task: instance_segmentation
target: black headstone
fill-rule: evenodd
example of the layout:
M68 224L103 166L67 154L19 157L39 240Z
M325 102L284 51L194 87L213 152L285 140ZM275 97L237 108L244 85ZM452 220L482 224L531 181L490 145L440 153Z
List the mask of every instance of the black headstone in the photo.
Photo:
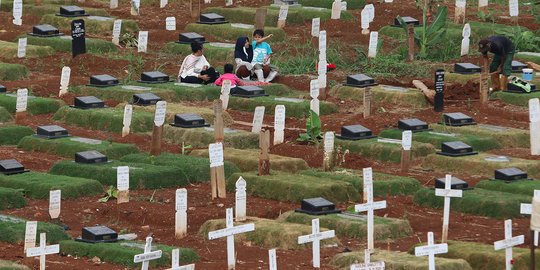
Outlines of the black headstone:
M460 179L453 176L451 178L451 189L466 189L469 187L468 183ZM435 188L444 189L445 187L446 179L444 178L437 178L435 181Z
M420 22L416 19L412 17L408 16L404 16L406 17L401 17L401 18L404 22L404 23L408 24L412 24L412 25L416 26L420 25ZM396 17L394 21L394 26L401 26L400 22L399 21Z
M506 92L517 93L529 93L522 88L513 84L514 83L508 83ZM535 84L534 84L527 82L530 86L531 90L530 92L534 92L538 91Z
M163 100L160 97L152 93L139 93L141 94L137 94L133 95L133 102L131 102L135 105L140 105L142 106L155 105L158 101Z
M434 111L438 112L443 111L444 107L444 70L442 69L438 69L435 73L434 83L435 85L434 107Z
M454 113L447 113L443 114L444 124L444 125L453 126L454 126L475 125L476 123L471 117L462 113L458 112Z
M358 125L352 125L342 126L341 129L341 134L337 135L338 138L346 140L356 140L367 139L377 137L375 136L374 136L371 130L361 125L357 124Z
M60 12L55 15L59 16L66 17L71 17L88 16L83 8L76 6L61 6L60 8Z
M119 80L116 78L106 74L102 74L104 75L94 75L90 77L90 86L103 87L114 86L119 84Z
M1 85L0 86L0 93L6 93L7 92L7 88L5 86Z
M75 57L78 55L87 53L86 52L85 33L85 24L84 20L80 19L76 20L73 20L71 23L72 48L72 56Z
M529 67L525 64L519 61L513 60L511 64L512 66L512 72L521 72L523 68L527 68Z
M191 128L204 127L209 126L209 124L205 124L205 120L200 116L197 114L193 114L187 113L189 114L176 114L174 119L174 123L170 125L185 128Z
M356 74L354 75L349 75L346 80L346 84L344 85L355 87L364 87L377 85L377 84L374 79L364 74Z
M21 163L14 159L8 159L6 160L0 160L0 173L7 175L14 174L23 173L27 171Z
M528 175L527 172L525 172L517 168L511 167L513 168L507 168L499 169L495 170L495 179L499 180L510 181L521 180L528 179Z
M186 33L180 33L179 35L179 39L178 43L186 44L190 44L193 42L205 43L206 42L205 37L197 33L193 32L188 32Z
M101 100L98 98L94 96L84 96L80 97L75 97L74 100L74 107L77 108L82 109L103 108L105 107L105 103Z
M230 92L231 95L234 96L250 98L251 97L267 96L269 95L265 93L265 90L257 86L237 86L233 88L232 88Z
M227 23L226 19L221 15L214 13L204 13L200 15L200 17L198 23L203 24L222 24Z
M97 163L106 163L108 160L107 156L106 156L99 152L94 150L90 151L79 152L75 154L75 162L78 163L94 164Z
M91 243L101 243L116 242L118 239L118 234L113 230L105 226L95 226L91 227L83 227L82 232L81 238L77 238L76 240L79 241Z
M65 137L70 136L65 128L61 127L57 125L48 125L46 126L38 126L37 129L36 136L49 139L53 139Z
M138 82L147 83L162 83L169 82L169 76L161 72L157 71L151 71L149 72L143 72L141 75L141 80Z
M412 132L416 132L429 130L428 124L425 122L415 118L411 118L413 119L403 119L398 121L398 129L403 130L411 130Z
M335 204L321 197L316 198L311 198L302 200L301 205L301 209L297 209L294 211L313 215L322 215L336 213L340 213L341 211L335 207Z
M297 0L279 0L282 2L289 5L298 5L299 3L299 1Z
M51 25L47 24L41 24L43 25L39 25L33 26L32 33L29 33L29 35L39 37L53 37L57 36L62 35L57 28Z
M441 151L436 153L438 154L448 156L456 157L463 156L479 154L477 152L473 151L473 148L467 144L464 143L460 141L454 141L452 142L445 142L441 144Z
M479 73L481 72L481 68L478 66L471 63L455 63L454 66L454 71L455 73L464 74L472 74Z

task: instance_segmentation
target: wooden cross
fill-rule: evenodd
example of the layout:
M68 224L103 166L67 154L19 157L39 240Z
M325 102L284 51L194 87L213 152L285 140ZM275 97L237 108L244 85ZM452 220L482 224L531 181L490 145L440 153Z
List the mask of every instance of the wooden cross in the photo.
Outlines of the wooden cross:
M513 254L512 249L513 247L524 243L524 237L523 235L512 237L512 221L513 220L509 219L505 221L505 238L506 239L494 242L494 249L497 250L505 249L505 260L506 270L512 270L512 260Z
M225 181L224 162L223 143L215 143L209 145L210 169L211 179L212 199L219 198L226 198L226 186Z
M521 203L520 208L520 214L527 215L531 215L532 213L532 204L525 203ZM538 247L539 233L538 231L534 231L534 245ZM533 198L540 198L540 190L534 190L534 193Z
M161 143L163 131L163 128L166 116L166 111L167 101L158 101L156 104L156 108L154 118L154 126L152 136L152 145L150 154L153 156L159 156L161 153Z
M152 247L152 237L147 237L146 240L145 248L144 249L144 253L135 255L134 258L134 263L140 263L142 262L141 270L148 270L150 260L155 260L161 258L162 254L162 250L151 251Z
M436 189L435 192L436 196L444 197L444 203L443 222L442 239L442 243L446 243L447 241L449 224L450 208L451 197L462 197L462 190L451 190L451 184L452 176L447 173L445 180L445 189Z
M218 99L216 100L215 100L213 104L214 115L214 130L215 134L214 134L216 143L217 142L221 142L221 144L224 140L224 133L223 112L223 108L222 101Z
M440 244L434 244L434 241L433 232L428 232L428 244L424 246L415 247L415 256L419 257L422 256L428 256L429 270L435 270L435 255L438 254L447 253L448 251L448 246L446 243Z
M368 249L371 253L374 249L374 210L377 210L386 208L386 201L381 201L373 202L373 189L372 168L364 168L364 176L363 180L364 190L364 198L368 197L367 198L367 203L355 205L355 212L367 212L368 220L367 222L368 228L367 236L368 240Z
M180 253L179 249L173 249L172 252L171 257L172 263L172 267L165 270L195 270L195 264L191 264L182 266L180 266Z
M365 252L364 263L358 264L354 264L350 266L350 270L384 270L385 268L385 263L381 261L375 262L371 262L370 255L370 250L365 248Z
M335 237L335 231L333 230L325 231L320 233L319 219L312 219L312 234L301 236L298 237L298 244L303 244L307 243L312 242L313 268L320 268L320 241L326 239Z
M254 231L255 229L255 224L251 223L237 226L234 226L233 221L233 208L226 208L226 228L214 231L209 232L208 235L209 240L212 240L225 237L227 238L227 252L228 270L234 270L236 261L235 256L234 239L234 235Z
M60 246L58 244L54 245L47 246L46 243L46 233L40 233L40 246L38 247L28 248L26 251L26 257L35 257L39 256L40 258L40 270L45 270L46 264L45 265L46 259L46 255L57 254L58 254L60 250Z

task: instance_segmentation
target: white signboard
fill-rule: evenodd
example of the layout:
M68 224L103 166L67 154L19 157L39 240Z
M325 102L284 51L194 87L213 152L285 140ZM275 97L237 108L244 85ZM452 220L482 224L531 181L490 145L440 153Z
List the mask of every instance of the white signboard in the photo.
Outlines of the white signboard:
M247 214L246 215L247 201L247 194L246 192L247 182L241 177L240 176L235 185L236 186L235 203L235 217L237 221L242 221L246 220Z
M341 0L336 0L332 3L331 18L332 19L340 19L342 7L341 4L342 4Z
M180 189L177 189L175 195L175 208L176 212L175 217L175 236L179 239L187 235L187 190L184 188Z
M467 22L464 26L462 33L463 39L462 38L461 49L461 56L463 56L469 54L470 40L471 30L469 22L468 24Z
M221 88L221 92L220 99L222 102L222 104L223 110L227 110L230 94L231 86L232 88L231 81L229 80L224 80Z
M466 0L456 0L455 5L458 8L466 8Z
M165 101L158 101L156 104L155 116L154 117L154 124L159 127L163 125L165 121L166 116L166 112L167 102Z
M373 58L375 58L377 53L378 39L378 32L376 31L374 31L370 33L370 37L368 51L368 57Z
M368 32L370 21L370 16L369 12L365 7L361 12L361 23L362 33L365 33L367 30Z
M407 150L405 151L411 150L412 144L412 131L408 130L404 131L403 130L402 137L402 144L403 150Z
M164 8L168 3L168 0L160 0L160 8Z
M17 91L16 108L16 112L24 112L27 110L28 96L28 89L24 88L22 89L18 89Z
M23 4L22 0L14 0L13 3L13 17L14 19L12 20L13 24L20 26L22 25L22 20Z
M251 132L254 133L259 133L261 130L263 123L265 108L264 106L257 106L255 109L253 119Z
M66 66L65 65L62 69L61 74L60 85L60 89L59 96L61 96L67 93L69 85L70 80L71 68Z
M278 20L281 21L286 21L287 16L288 14L288 10L289 6L287 5L281 5L280 8Z
M326 88L327 84L327 75L325 74L319 74L318 79L320 89L321 88Z
M478 5L480 8L488 6L488 0L479 0Z
M505 260L506 270L511 270L513 267L513 252L512 248L515 246L520 245L524 243L524 236L522 235L512 237L512 221L512 219L505 220L504 226L505 234L505 240L496 241L494 244L494 249L497 250L505 249Z
M319 51L326 51L327 39L326 31L324 30L319 32Z
M117 189L120 191L124 191L129 190L129 166L118 166L117 169Z
M118 8L118 0L110 0L110 9L114 9Z
M277 270L277 262L276 249L271 249L268 251L269 259L269 270Z
M18 46L17 57L20 58L24 58L26 55L27 39L26 37L24 38L19 38L18 41Z
M519 4L518 0L509 0L509 12L511 17L515 17L519 16Z
M28 248L32 248L35 247L37 234L37 225L38 225L37 221L28 221L26 222L25 235L24 248L25 252Z
M177 189L175 195L175 211L187 211L187 190L184 188L180 189Z
M538 98L532 98L534 99L529 99L529 112L530 122L540 122L540 99Z
M171 31L176 31L176 21L175 17L167 17L166 20L166 30Z
M132 119L133 107L131 104L127 104L124 109L123 122L123 129L128 129L126 130L127 132L125 133L129 133L129 131Z
M300 236L298 238L298 244L312 243L312 266L315 268L320 268L320 241L326 239L335 237L335 231L333 230L328 231L320 232L320 226L319 219L312 219L312 234Z
M61 190L51 190L49 196L49 213L51 217L51 219L55 219L59 217L60 213L61 205Z
M122 20L120 19L118 19L114 21L113 28L113 36L112 41L115 45L119 45L119 39L121 32Z
M334 151L334 143L335 137L334 132L325 132L324 137L324 151L328 153L329 153Z
M274 138L274 145L278 144L283 143L284 139L285 118L285 106L283 105L276 105L275 109L274 122L274 131L275 129Z
M134 256L134 263L140 263L142 262L141 270L148 270L150 260L155 260L161 258L162 254L162 251L160 250L155 251L151 251L152 237L147 237L143 255L142 253Z
M320 32L320 18L313 18L312 20L312 24L311 35L314 37L318 37Z
M233 5L233 0L226 0L225 3L226 6L230 6Z
M210 167L216 167L223 166L224 164L223 146L222 143L212 143L214 144L209 144L209 151Z
M375 13L375 8L373 4L368 4L363 8L367 10L367 14L370 23L374 21Z
M146 53L147 51L148 33L148 31L139 31L138 40L138 52L142 52Z

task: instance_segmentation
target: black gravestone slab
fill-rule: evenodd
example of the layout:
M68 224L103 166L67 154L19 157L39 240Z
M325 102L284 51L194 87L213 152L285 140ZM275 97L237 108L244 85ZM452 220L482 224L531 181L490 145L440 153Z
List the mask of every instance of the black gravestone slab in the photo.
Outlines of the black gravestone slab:
M65 128L61 127L57 125L49 125L45 126L38 126L37 128L37 132L35 136L42 138L51 139L66 137L70 136Z
M481 68L478 66L471 63L455 63L454 66L454 71L455 73L464 74L472 74L479 73L481 72Z
M475 125L477 124L471 117L462 113L458 112L454 113L447 113L443 114L444 124L443 122L444 125L453 126Z
M60 12L56 14L57 16L68 17L72 17L89 16L89 14L86 14L85 10L83 8L76 6L61 6L60 8Z
M137 94L133 95L133 105L140 105L142 106L155 105L158 101L163 100L160 97L152 93L139 93L141 94Z
M43 25L39 25L33 26L32 33L28 33L28 35L39 37L54 37L63 35L63 33L60 33L58 29L55 27L51 25L47 24L41 24Z
M108 160L107 156L106 156L99 152L94 150L90 151L79 152L75 154L75 162L78 163L94 164L97 163L106 163Z
M169 82L170 79L169 76L161 72L157 71L151 71L149 72L144 72L141 74L141 78L138 82L145 83L150 83L154 84L159 83L164 83Z
M186 128L191 128L206 127L211 125L205 123L205 121L202 117L197 114L193 114L187 113L189 114L176 114L174 119L174 123L171 124L171 126Z
M370 129L358 124L359 125L352 125L342 126L341 129L341 134L336 135L337 138L345 140L357 140L373 138L375 137Z
M506 92L520 94L530 93L533 92L537 92L538 90L535 84L534 84L527 82L526 83L530 85L531 91L529 92L527 92L522 88L511 83L508 83L507 86L507 90L504 91Z
M25 170L24 166L16 160L14 159L8 159L6 160L0 160L0 173L7 175L23 173L28 171L29 170Z
M72 57L76 57L78 55L87 53L86 52L85 31L85 24L84 20L80 19L76 20L73 20L71 23L72 48Z
M221 24L228 23L228 22L223 16L216 13L205 13L201 14L198 22L196 23L203 24Z
M428 124L425 122L415 118L411 118L413 119L403 119L398 121L398 129L403 130L411 130L412 132L416 132L425 131L429 130Z
M101 75L94 75L90 77L90 82L89 86L100 87L107 87L114 86L119 84L119 80L116 78L112 76L105 74Z
M357 87L364 87L377 85L377 84L374 79L364 74L357 74L353 75L349 75L346 80L346 86Z
M434 81L435 85L434 107L434 111L440 112L443 111L444 107L444 70L442 69L438 69L435 73Z
M458 178L452 176L451 181L451 189L468 189L469 186L468 183ZM444 178L438 178L436 179L435 180L435 188L444 189L445 187L446 179Z
M249 98L256 97L264 96L268 96L269 95L265 93L265 90L257 86L237 86L233 88L232 88L230 92L231 95L233 96Z
M514 60L513 60L511 64L512 66L512 72L521 72L523 68L527 68L529 67L525 64L521 62Z
M321 197L316 198L311 198L302 200L301 205L301 209L295 209L296 212L304 213L312 215L322 215L336 213L340 213L342 210L336 209L335 204Z
M445 142L441 144L441 151L436 154L454 157L473 155L478 154L477 152L473 151L472 147L460 141L455 141L451 142Z
M91 227L83 227L82 232L81 238L74 239L78 241L90 243L105 243L116 242L118 239L118 234L113 230L105 226L95 226Z
M103 108L105 107L105 103L101 100L98 98L94 96L83 96L81 97L75 97L74 100L74 108L83 109Z
M205 37L197 33L193 32L188 32L186 33L180 33L179 36L179 41L177 41L177 43L186 44L190 44L193 42L206 43Z
M527 172L525 172L517 168L511 167L513 168L506 168L495 170L495 179L497 180L512 181L528 179L528 175Z
M406 17L401 17L401 18L404 22L404 23L408 25L411 24L414 26L419 26L420 24L420 22L416 19L412 17L408 16L404 16ZM401 25L399 21L396 16L396 18L394 20L394 24L393 26L401 27Z
M280 1L288 5L297 5L299 4L298 0L282 0Z
M5 86L1 85L0 86L0 93L6 93L7 92L7 88Z

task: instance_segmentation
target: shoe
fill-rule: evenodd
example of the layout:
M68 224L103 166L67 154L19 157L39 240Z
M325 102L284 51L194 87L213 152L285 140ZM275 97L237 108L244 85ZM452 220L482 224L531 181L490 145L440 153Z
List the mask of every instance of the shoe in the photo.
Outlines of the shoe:
M279 73L275 71L271 71L265 81L265 82L269 82L268 83L272 81L276 76Z

